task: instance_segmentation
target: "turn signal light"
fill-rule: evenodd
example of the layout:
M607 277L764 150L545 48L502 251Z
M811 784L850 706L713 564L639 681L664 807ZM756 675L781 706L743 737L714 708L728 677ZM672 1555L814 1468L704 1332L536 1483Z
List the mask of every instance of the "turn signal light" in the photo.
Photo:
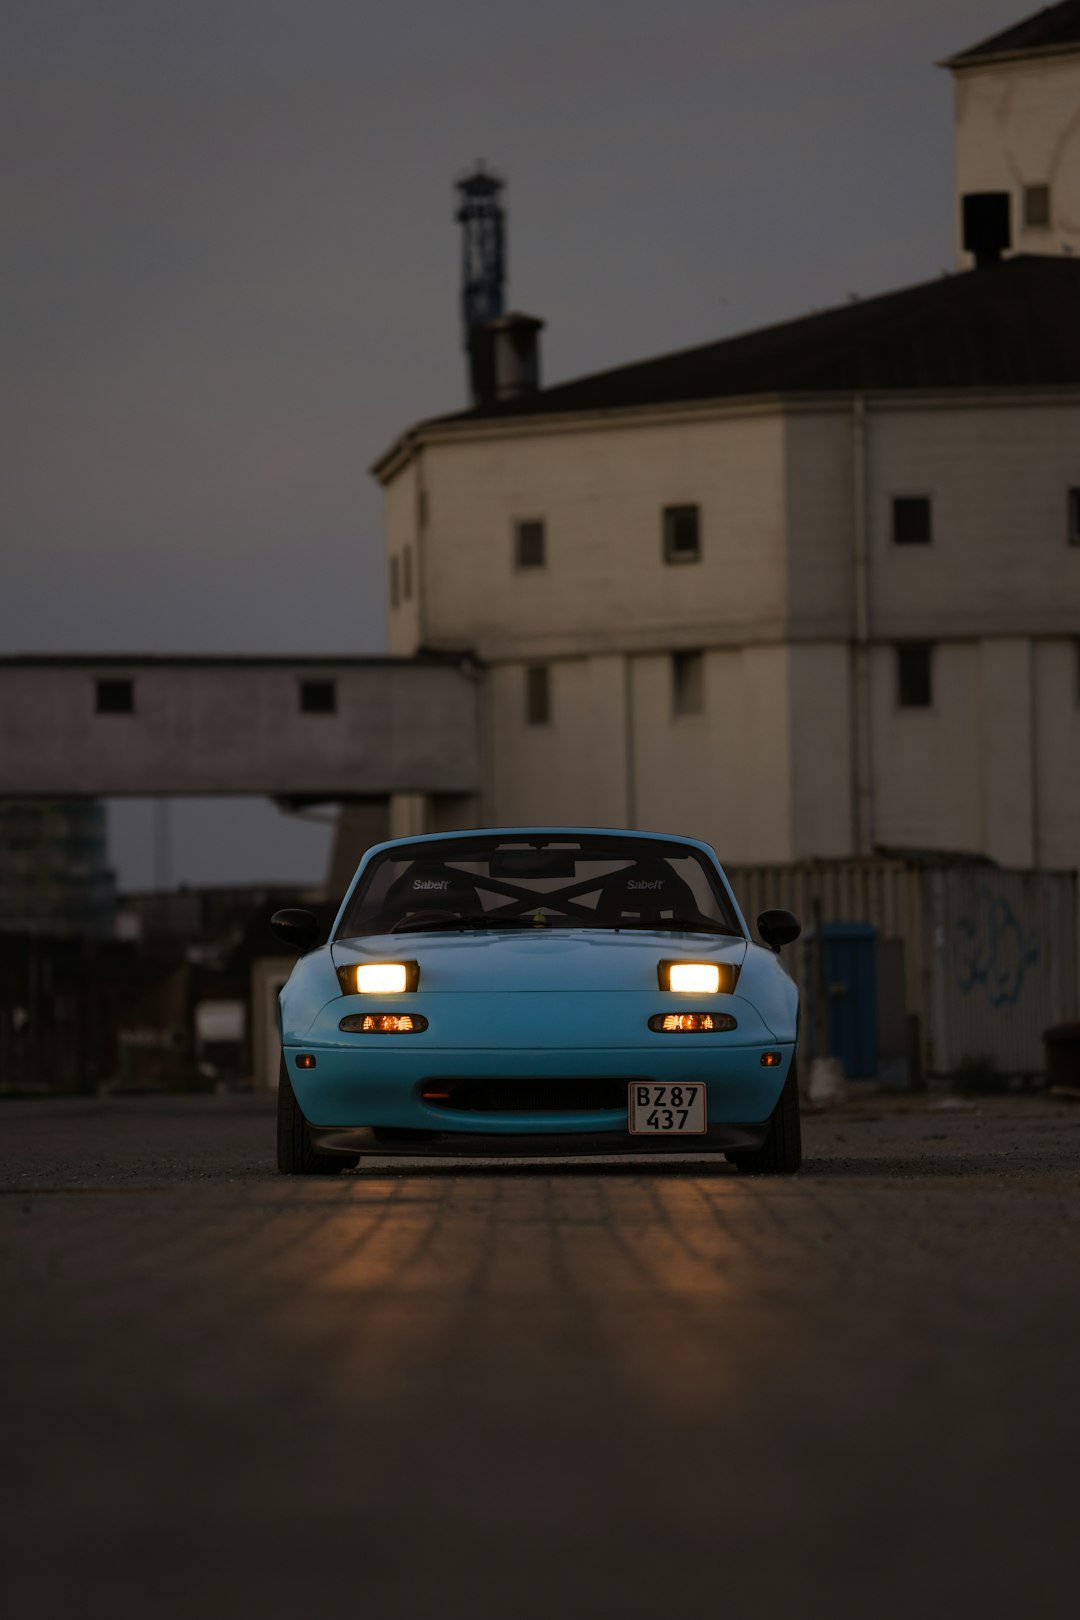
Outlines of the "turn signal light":
M428 1020L419 1014L371 1014L346 1016L340 1021L339 1029L345 1032L395 1034L421 1033L428 1028Z
M686 1032L712 1032L732 1030L738 1026L735 1018L729 1015L705 1013L661 1014L651 1016L648 1022L650 1030L663 1033Z
M782 1061L782 1053L774 1051L766 1051L761 1054L760 1062L763 1067L775 1067L780 1065Z
M699 994L733 993L737 981L739 969L733 964L727 963L662 960L658 965L658 979L660 989L678 993Z
M297 1054L295 1062L297 1068L303 1070L310 1070L316 1068L316 1057L312 1054Z

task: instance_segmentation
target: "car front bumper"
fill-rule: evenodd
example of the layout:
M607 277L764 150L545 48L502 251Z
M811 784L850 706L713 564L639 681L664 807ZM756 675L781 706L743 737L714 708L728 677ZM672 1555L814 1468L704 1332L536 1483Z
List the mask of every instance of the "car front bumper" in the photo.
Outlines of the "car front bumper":
M416 1037L371 1037L352 1046L286 1045L285 1058L297 1100L320 1150L355 1153L442 1152L551 1152L718 1151L759 1145L790 1068L794 1044L769 1041L735 1047L722 1045L716 1037L660 1036L649 1046L597 1049L503 1047L466 1050L431 1047ZM632 1083L699 1084L706 1086L708 1136L675 1136L669 1145L651 1136L629 1135L626 1107L589 1111L488 1113L456 1110L425 1101L421 1093L427 1083L478 1078L572 1081L574 1077L604 1078ZM762 1050L780 1052L780 1065L762 1068ZM296 1059L302 1053L315 1057L315 1068L298 1069Z

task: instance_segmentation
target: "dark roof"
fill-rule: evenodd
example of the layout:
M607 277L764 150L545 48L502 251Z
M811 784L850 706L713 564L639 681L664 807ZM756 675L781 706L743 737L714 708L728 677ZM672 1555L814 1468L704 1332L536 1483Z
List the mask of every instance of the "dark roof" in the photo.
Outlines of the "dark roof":
M1080 48L1080 0L1063 0L1057 4L1049 6L974 46L949 58L944 65L951 67L977 63L985 59L1036 53L1053 53Z
M945 276L926 284L857 302L742 335L555 385L519 400L475 408L436 421L454 422L673 404L729 397L891 390L1080 385L1080 259L1019 255L993 266Z

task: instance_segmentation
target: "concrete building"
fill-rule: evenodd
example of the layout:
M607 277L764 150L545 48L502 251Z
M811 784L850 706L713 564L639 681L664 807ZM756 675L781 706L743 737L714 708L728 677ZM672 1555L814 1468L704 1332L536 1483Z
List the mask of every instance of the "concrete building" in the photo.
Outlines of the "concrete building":
M484 664L482 818L499 823L539 819L676 828L707 837L737 864L865 854L882 847L974 851L1014 867L1080 865L1080 261L1024 256L884 297L423 424L401 437L374 469L386 487L393 651L473 651Z
M478 779L475 675L467 660L426 657L405 662L382 656L0 655L0 801L32 796L262 793L290 804L378 799L419 789L437 796L472 794Z
M98 799L45 800L32 798L0 802L0 932L107 938L111 935L117 907L114 875L107 863L105 807Z
M1003 191L1009 194L1013 245L1017 252L1048 254L1080 252L1080 0L1062 0L971 48L950 57L943 64L955 77L956 195ZM959 264L966 269L971 263L958 235Z

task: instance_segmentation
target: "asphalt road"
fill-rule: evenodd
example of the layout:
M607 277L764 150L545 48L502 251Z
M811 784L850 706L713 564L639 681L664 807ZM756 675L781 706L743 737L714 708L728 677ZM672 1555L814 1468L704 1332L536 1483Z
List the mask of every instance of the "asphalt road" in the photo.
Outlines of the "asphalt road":
M807 1169L792 1181L740 1177L724 1165L380 1166L326 1181L278 1179L272 1172L272 1113L260 1099L0 1103L2 1603L9 1617L465 1617L736 1617L887 1620L1074 1616L1080 1603L1080 1106L1032 1101L983 1102L976 1113L869 1105L807 1121Z

